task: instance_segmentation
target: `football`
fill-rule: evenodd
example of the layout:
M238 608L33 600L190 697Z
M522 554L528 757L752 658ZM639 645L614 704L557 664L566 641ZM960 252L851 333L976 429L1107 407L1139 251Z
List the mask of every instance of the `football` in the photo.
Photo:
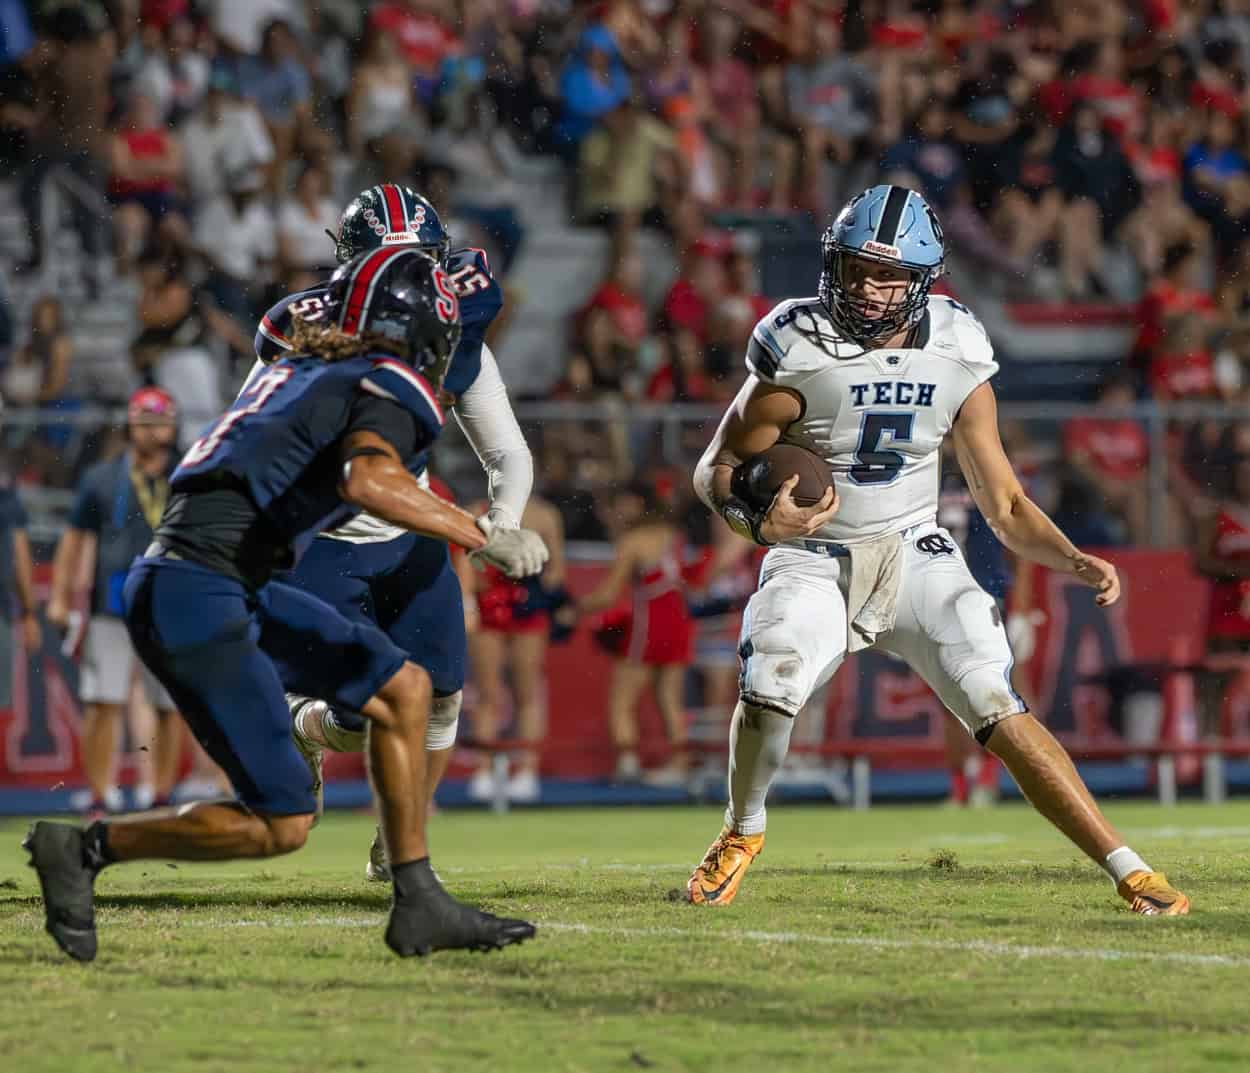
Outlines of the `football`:
M757 509L763 510L769 506L781 485L791 476L797 475L799 479L791 494L796 506L807 507L815 505L834 482L832 468L822 457L802 447L793 444L780 443L741 463L734 474L734 491Z

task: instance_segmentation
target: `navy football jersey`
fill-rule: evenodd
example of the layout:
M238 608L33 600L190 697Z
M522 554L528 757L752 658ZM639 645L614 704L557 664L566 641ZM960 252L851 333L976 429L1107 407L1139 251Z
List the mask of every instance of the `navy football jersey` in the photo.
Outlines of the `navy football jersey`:
M501 289L491 275L485 253L480 249L464 248L451 252L446 268L460 304L462 334L445 379L444 388L453 395L459 396L476 380L481 364L481 351L487 330L502 308L503 298ZM291 351L291 344L288 337L293 316L315 319L326 306L327 287L321 286L283 297L262 317L254 341L257 357L268 365Z
M412 416L417 433L407 462L424 453L442 430L443 414L430 384L411 367L387 356L361 356L330 363L319 359L298 357L279 360L254 379L210 430L189 448L170 480L175 494L227 486L242 488L269 525L269 531L295 549L303 549L316 533L342 523L358 511L342 501L337 488L343 470L337 444L351 423L354 408L363 394L397 403Z

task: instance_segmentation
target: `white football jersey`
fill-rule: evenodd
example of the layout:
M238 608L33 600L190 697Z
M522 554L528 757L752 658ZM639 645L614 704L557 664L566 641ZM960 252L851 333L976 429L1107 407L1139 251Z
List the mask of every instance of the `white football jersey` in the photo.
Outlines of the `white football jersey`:
M998 371L989 339L976 317L957 301L941 296L930 296L927 315L917 328L912 348L867 350L840 336L817 297L784 301L756 325L748 348L747 367L759 380L792 390L804 400L803 415L786 430L781 442L799 445L819 455L832 465L841 507L817 536L844 544L860 543L936 520L940 473L940 447L968 394Z

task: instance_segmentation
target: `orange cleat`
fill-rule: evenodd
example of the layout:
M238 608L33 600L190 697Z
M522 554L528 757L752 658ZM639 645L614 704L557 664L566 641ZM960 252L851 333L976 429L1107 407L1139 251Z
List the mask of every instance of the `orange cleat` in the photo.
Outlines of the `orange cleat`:
M687 883L688 900L691 904L722 906L732 903L750 862L763 851L764 834L745 835L734 832L726 826L709 848L700 865L695 869Z
M1132 873L1118 884L1117 893L1129 903L1132 912L1143 915L1179 916L1188 914L1190 902L1187 896L1170 885L1165 874L1161 872L1136 871Z

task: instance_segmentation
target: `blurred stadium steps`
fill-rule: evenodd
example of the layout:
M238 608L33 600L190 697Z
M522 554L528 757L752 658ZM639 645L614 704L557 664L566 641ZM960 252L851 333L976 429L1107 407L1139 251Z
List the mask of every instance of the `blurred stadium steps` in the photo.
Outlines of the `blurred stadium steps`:
M31 308L39 298L50 295L59 299L65 309L75 350L71 379L81 397L104 403L123 402L136 378L130 361L130 344L137 331L137 280L116 277L110 262L96 267L97 292L90 295L86 281L88 265L78 236L65 217L69 208L49 183L49 195L54 199L50 213L56 223L49 240L44 266L39 273L16 273L12 266L26 257L30 248L14 182L0 182L0 257L8 262L7 291L13 306L17 339L24 338L29 326Z

